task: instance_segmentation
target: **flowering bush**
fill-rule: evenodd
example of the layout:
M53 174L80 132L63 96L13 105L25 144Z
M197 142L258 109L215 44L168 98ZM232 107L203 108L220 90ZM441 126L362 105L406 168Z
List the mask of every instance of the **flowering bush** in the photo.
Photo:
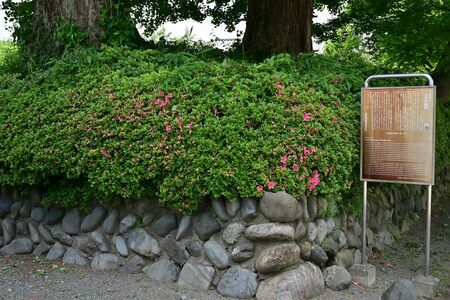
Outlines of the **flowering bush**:
M284 190L296 196L307 192L338 200L357 175L359 144L359 91L365 77L373 71L373 65L353 53L346 56L304 55L297 57L278 55L259 63L236 60L201 57L186 53L164 53L156 51L135 51L107 48L95 53L76 52L64 58L45 71L33 73L23 79L8 74L0 75L0 184L25 187L36 185L44 187L46 203L64 206L85 205L91 197L106 201L115 201L121 198L139 198L142 194L157 195L163 203L186 213L194 212L203 200L221 198L260 197L264 190L277 191Z

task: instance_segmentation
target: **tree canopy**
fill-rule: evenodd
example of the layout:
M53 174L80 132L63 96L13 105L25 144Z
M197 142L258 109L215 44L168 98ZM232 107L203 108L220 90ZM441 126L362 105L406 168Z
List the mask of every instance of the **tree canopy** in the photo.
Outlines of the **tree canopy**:
M424 72L431 73L435 78L438 89L438 95L442 98L449 96L450 83L450 0L353 0L348 1L336 0L323 0L327 7L337 16L325 25L318 25L316 32L320 39L324 41L336 38L337 29L348 28L350 34L362 35L365 46L379 59L405 72Z

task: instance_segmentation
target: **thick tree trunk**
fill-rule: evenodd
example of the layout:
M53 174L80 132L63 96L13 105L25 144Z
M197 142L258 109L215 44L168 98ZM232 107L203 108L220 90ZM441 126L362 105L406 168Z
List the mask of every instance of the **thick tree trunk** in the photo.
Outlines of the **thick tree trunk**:
M35 0L35 14L37 26L44 26L49 33L52 33L56 24L66 21L72 21L82 30L87 33L89 42L94 45L99 45L99 36L102 32L102 29L100 25L100 15L101 9L108 9L110 4L113 1L103 0Z
M260 55L269 55L275 53L286 53L297 54L303 52L312 51L312 41L311 37L313 5L312 0L249 0L248 4L247 25L243 41L245 52Z
M444 51L432 75L434 79L437 90L437 98L441 100L448 100L450 96L450 41L447 45L446 51Z

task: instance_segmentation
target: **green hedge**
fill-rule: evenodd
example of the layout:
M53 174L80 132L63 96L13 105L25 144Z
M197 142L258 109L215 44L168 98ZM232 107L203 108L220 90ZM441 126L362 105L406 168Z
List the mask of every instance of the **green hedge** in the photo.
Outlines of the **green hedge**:
M284 190L296 196L306 192L341 201L340 197L357 177L359 146L359 94L364 78L376 71L375 66L357 54L326 55L276 56L259 63L238 60L210 58L207 54L167 53L151 50L143 51L106 48L99 51L80 51L67 55L44 71L30 74L22 79L7 73L0 76L0 184L25 187L36 185L45 187L45 203L66 206L85 206L91 197L106 201L116 201L121 198L139 198L142 194L157 195L163 203L186 213L194 212L203 200L208 199L262 196L262 190Z

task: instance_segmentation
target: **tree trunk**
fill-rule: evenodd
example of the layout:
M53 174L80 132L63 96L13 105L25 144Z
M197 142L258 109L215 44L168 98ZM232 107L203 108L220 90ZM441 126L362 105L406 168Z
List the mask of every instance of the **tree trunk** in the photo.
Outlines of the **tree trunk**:
M444 101L449 99L450 95L450 42L448 42L446 50L443 53L432 75L434 79L437 91L437 98Z
M303 52L312 51L312 41L311 37L312 19L313 8L312 7L312 0L249 0L248 4L247 25L243 40L244 52L260 55L269 55L275 53L286 53L297 54Z
M36 26L44 26L48 33L53 33L56 24L66 21L72 21L83 31L88 35L88 39L91 44L95 45L99 45L99 36L103 31L100 25L100 15L101 9L108 9L111 1L105 0L35 0L35 22Z

